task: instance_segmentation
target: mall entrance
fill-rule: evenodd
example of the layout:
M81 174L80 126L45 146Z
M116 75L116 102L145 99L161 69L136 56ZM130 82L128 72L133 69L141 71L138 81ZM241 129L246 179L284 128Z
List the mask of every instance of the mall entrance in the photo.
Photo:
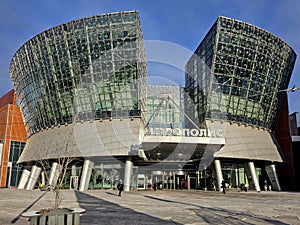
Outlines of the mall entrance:
M138 174L138 190L147 190L151 189L156 190L170 190L179 189L183 184L184 179L185 181L186 176L184 175L179 175L174 172L170 171L155 171L151 172L146 172L142 174Z
M139 170L138 174L137 175L137 189L140 190L167 190L190 189L197 189L198 187L198 181L197 177L190 174L186 171L151 171Z

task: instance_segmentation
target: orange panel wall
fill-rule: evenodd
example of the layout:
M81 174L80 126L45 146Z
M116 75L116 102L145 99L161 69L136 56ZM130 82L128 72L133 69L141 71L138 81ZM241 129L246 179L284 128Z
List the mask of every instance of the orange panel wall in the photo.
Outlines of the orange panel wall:
M16 105L15 94L13 90L8 93L0 98L0 138L3 142L3 146L1 159L0 170L0 187L5 187L6 185L7 168L8 164L10 147L10 143L13 139L14 141L27 142L27 135L23 121L22 114L21 114L19 106Z
M16 97L15 92L16 91L12 90L10 91L6 94L0 98L0 109L5 106L9 104L16 105Z

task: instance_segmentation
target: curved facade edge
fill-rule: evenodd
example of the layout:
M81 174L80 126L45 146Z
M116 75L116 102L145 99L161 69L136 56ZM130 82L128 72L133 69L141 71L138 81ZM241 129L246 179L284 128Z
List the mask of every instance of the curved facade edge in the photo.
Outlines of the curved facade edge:
M247 25L266 33L270 35L271 36L277 36L275 37L284 43L290 48L291 48L294 53L295 53L295 52L290 45L286 43L283 39L269 31L263 28L251 23L247 22L237 19L224 16L219 16L218 19L225 19L234 21L238 23Z
M127 156L132 145L139 145L139 138L140 128L142 124L141 119L137 118L132 119L112 120L113 121L108 120L78 123L65 125L61 125L60 127L55 127L44 130L31 136L31 137L28 141L22 154L17 163L48 159L55 159L65 157L81 157L104 156Z
M277 142L272 135L272 134L264 129L258 129L257 127L240 125L238 124L232 124L226 123L226 130L225 135L226 143L219 151L214 154L214 157L219 158L229 158L255 160L260 160L274 162L283 162L284 160L280 154L280 149L275 143Z

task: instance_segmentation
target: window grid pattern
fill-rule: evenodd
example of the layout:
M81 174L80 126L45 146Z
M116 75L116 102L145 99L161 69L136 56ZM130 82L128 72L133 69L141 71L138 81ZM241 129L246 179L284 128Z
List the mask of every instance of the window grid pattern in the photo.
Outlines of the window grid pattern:
M184 126L185 117L183 111L184 113L184 107L182 94L183 92L182 88L178 86L156 86L149 85L147 88L147 111L145 119L147 123L146 124L147 128L169 128L173 129L178 128L182 129Z
M209 31L192 56L188 62L186 66L185 77L186 86L185 91L187 93L185 96L185 108L190 117L194 121L204 121L207 109L207 97L209 93L210 85L211 83L210 78L212 63L215 52L214 48L216 39L216 25L214 25ZM192 127L194 126L187 121L187 127Z
M93 16L63 24L45 31L26 42L15 54L10 64L10 73L25 120L27 132L31 134L45 128L61 124L111 117L141 116L142 109L145 105L145 91L146 63L144 47L138 12L133 11Z
M278 93L278 91L287 88L295 62L296 56L295 52L283 41L269 32L255 26L239 21L223 17L219 17L211 30L216 30L213 50L212 63L207 65L210 69L210 74L200 69L197 73L192 75L194 80L199 79L207 83L203 88L199 88L196 96L206 94L207 107L202 105L194 100L197 109L205 116L200 117L199 122L203 121L203 118L221 118L231 121L249 124L273 130L276 124L275 123L280 111L280 106L285 93ZM199 55L206 48L207 39L211 39L210 35L207 35L195 53L202 59L209 57L210 53L206 51L207 56ZM187 71L191 71L193 57L187 63ZM193 96L195 93L188 92Z
M17 162L26 144L25 142L13 141L10 142L9 163L10 161L12 164L12 170L11 177L10 186L17 186L17 185L22 173L22 170L18 167Z

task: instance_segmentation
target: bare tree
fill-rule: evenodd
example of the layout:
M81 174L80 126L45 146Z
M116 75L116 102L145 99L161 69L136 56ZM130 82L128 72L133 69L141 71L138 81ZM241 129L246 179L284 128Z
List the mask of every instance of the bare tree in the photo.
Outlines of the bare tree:
M58 208L61 203L61 199L60 194L61 194L61 190L63 187L67 173L68 168L75 159L74 157L70 156L66 156L62 157L59 157L56 159L57 167L55 168L54 175L53 179L50 180L49 173L46 172L48 168L51 168L53 162L55 162L54 160L44 159L40 159L38 162L42 167L45 174L48 185L48 186L45 187L46 190L50 189L54 194L55 198L54 203L54 213L57 213ZM66 145L65 152L67 152L68 146L68 142Z
M79 221L79 216L86 210L78 208L69 208L69 206L61 206L62 200L62 189L67 187L72 179L69 179L69 174L71 177L71 170L72 166L81 161L82 154L78 151L74 137L72 127L64 126L63 129L58 129L54 128L48 131L47 137L40 135L35 138L35 151L27 151L22 160L34 162L35 166L41 168L43 172L41 176L43 185L39 186L42 190L53 193L53 197L49 203L48 207L40 210L40 211L37 215L36 212L29 212L25 217L33 218L37 220L41 217L43 221L51 221L49 223L58 225L66 223L66 216L64 215L74 214L74 216L67 216L68 223L72 223L73 220Z

